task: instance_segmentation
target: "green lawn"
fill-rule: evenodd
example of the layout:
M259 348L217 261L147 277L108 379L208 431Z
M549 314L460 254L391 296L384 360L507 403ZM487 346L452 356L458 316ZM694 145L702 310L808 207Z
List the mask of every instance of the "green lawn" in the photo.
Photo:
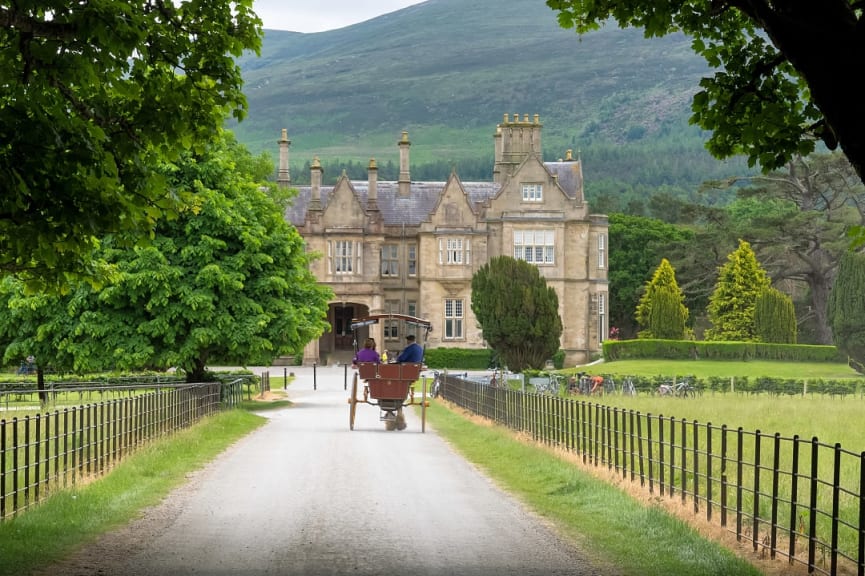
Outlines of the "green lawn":
M561 372L568 374L584 371L594 374L603 374L653 376L658 375L670 376L691 375L703 378L712 376L731 377L747 377L751 378L769 376L780 378L794 378L798 379L817 378L827 379L864 378L845 364L766 361L760 360L748 361L694 360L620 360L612 362L607 362L567 369Z

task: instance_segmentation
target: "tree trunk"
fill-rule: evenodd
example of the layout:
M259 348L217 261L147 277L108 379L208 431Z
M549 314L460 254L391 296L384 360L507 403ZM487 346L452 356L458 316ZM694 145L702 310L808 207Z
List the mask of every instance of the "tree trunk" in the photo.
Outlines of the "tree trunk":
M815 316L815 336L818 344L829 345L833 345L833 335L832 330L829 324L827 309L829 298L831 280L822 275L816 274L807 275L807 280L811 293L812 310Z

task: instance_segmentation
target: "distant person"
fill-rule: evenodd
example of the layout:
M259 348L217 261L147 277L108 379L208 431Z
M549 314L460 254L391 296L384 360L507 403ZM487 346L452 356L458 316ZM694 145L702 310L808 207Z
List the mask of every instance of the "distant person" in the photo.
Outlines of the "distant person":
M387 363L388 361L388 355L387 350L383 350L382 354L381 355L381 362L383 363Z
M415 342L415 336L409 333L406 337L407 345L399 355L396 360L397 363L403 363L407 362L412 363L421 363L423 360L423 348Z
M352 362L353 364L357 364L357 362L370 362L379 363L381 359L376 349L376 341L372 338L367 338L364 343L364 347L357 352Z

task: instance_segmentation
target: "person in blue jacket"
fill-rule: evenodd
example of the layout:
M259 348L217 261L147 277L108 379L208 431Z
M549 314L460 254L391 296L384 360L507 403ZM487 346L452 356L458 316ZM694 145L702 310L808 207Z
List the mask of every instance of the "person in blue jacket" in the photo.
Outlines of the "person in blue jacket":
M406 337L407 345L399 355L396 360L397 363L402 363L406 362L419 363L423 361L423 348L415 342L415 336L409 333Z

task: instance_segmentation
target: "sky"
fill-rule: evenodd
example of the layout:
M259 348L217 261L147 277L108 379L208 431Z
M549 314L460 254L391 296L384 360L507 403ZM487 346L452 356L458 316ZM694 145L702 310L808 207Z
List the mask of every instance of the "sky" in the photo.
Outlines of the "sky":
M254 0L253 9L263 22L263 28L308 33L337 29L395 11L408 6L421 3L421 0L330 0L326 2L317 2L310 0Z

